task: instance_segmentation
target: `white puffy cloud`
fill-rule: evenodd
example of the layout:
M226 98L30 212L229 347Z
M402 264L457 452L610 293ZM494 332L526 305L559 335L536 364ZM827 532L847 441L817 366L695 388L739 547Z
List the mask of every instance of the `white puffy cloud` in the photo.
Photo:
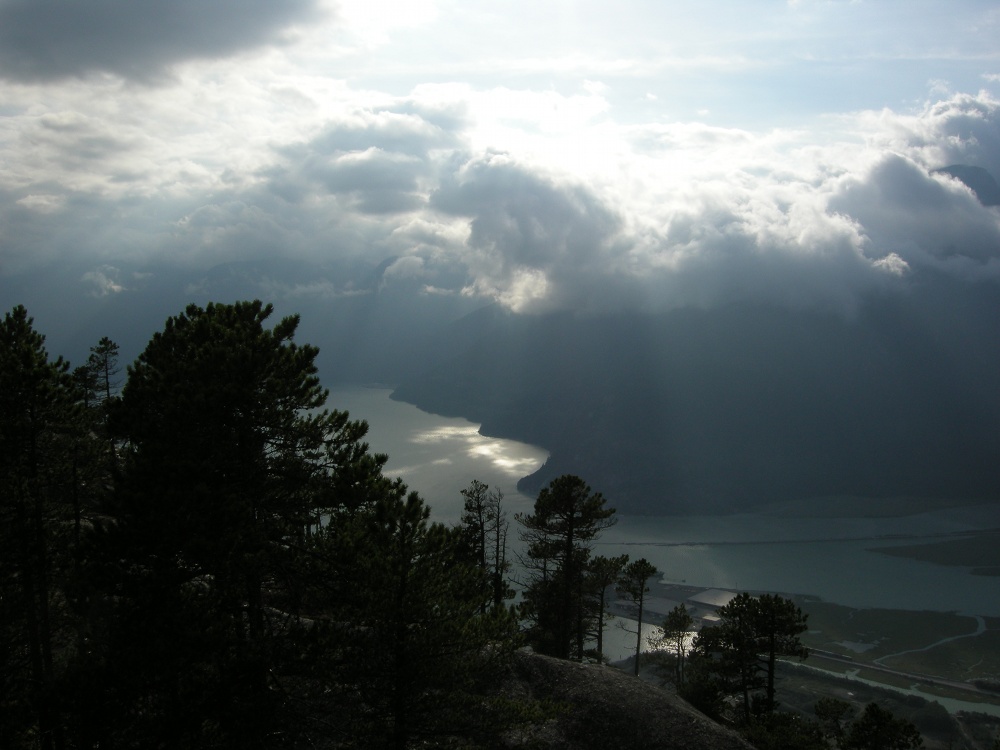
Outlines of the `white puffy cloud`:
M102 297L123 292L125 288L120 280L120 270L112 266L104 266L84 273L80 280L91 286L91 296Z
M997 211L982 206L965 186L931 170L952 158L990 162L990 143L967 125L997 117L998 104L986 95L977 98L964 96L926 108L919 116L863 113L852 121L853 133L823 144L803 145L803 134L774 132L758 135L745 131L688 125L632 129L628 166L645 179L631 186L610 180L599 185L548 170L503 152L473 156L443 178L429 205L439 212L468 221L468 234L460 248L451 243L448 251L467 265L472 278L465 291L490 296L519 311L653 309L757 300L798 308L819 307L850 314L869 291L903 283L912 269L931 268L968 277L996 279L1000 234ZM654 171L674 163L676 173L656 181ZM929 144L936 144L935 161L927 162Z
M896 255L910 266L946 266L958 259L987 268L992 260L1000 259L1000 216L980 204L969 189L948 178L931 175L923 168L899 155L888 154L865 175L844 180L838 193L830 201L830 209L853 217L863 229L870 247L879 254Z

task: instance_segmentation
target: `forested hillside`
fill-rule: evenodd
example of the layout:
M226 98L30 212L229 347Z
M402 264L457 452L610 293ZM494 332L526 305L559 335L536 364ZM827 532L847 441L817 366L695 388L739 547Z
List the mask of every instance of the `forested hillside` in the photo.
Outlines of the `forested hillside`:
M62 359L50 359L23 306L6 314L0 334L0 488L0 748L402 746L433 738L491 736L511 723L514 709L493 700L483 686L518 645L516 620L505 606L493 606L491 590L458 530L431 523L421 497L381 475L386 456L372 455L363 441L367 425L323 408L326 398L313 365L317 349L293 342L298 320L291 316L266 327L272 308L258 302L194 307L170 319L122 379L113 341L101 340L87 363L73 370Z

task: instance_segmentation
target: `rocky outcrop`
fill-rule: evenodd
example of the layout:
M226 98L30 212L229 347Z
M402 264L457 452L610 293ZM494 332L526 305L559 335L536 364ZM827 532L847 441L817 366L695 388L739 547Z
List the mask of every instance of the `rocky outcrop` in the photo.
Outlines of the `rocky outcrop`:
M549 702L561 706L555 717L541 724L525 727L509 734L505 744L510 748L544 747L565 750L602 750L619 747L637 750L744 750L751 747L735 733L712 721L675 695L612 667L563 661L527 652L519 652L512 665L508 689L511 697Z

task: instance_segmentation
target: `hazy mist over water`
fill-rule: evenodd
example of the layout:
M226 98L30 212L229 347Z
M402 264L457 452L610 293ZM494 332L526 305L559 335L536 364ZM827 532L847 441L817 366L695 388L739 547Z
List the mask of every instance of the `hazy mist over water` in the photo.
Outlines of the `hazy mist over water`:
M877 553L873 548L940 540L942 535L993 528L1000 525L997 507L985 504L890 517L783 517L778 511L720 516L619 516L619 524L605 532L595 552L647 558L660 569L664 581L719 588L815 595L825 600L851 606L946 611L1000 617L996 577L971 575L966 568L939 565ZM547 458L545 450L513 441L480 436L476 425L463 419L442 417L390 399L389 388L333 387L328 404L370 424L368 441L373 451L389 454L386 474L400 477L429 503L434 521L457 523L463 506L460 491L476 478L503 492L512 524L512 542L516 537L513 513L531 510L535 498L516 492L517 479L535 470Z
M965 567L940 565L878 553L875 548L940 540L939 533L950 526L954 510L898 518L868 519L809 519L795 523L758 514L711 517L623 517L617 526L605 533L598 551L602 554L627 553L634 557L646 557L664 573L664 580L715 588L817 595L824 600L850 606L914 610L952 611L971 615L1000 616L1000 599L996 595L996 577L971 575ZM984 525L996 523L996 509L983 505L976 509ZM870 534L862 538L852 535L870 519ZM907 535L904 540L879 538L898 533ZM976 529L971 513L967 530Z

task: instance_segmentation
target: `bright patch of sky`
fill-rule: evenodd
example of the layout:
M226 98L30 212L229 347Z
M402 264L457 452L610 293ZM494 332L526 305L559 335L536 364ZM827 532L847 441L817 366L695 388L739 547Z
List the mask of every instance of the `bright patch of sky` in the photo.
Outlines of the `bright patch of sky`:
M997 211L978 205L966 187L931 170L963 162L1000 174L1000 9L989 1L799 0L791 2L511 1L486 4L441 0L243 1L95 0L70 6L56 0L0 0L0 289L6 297L18 274L72 267L76 293L108 298L155 284L154 264L196 269L233 261L280 257L302 261L342 257L397 260L383 284L418 278L426 293L483 296L519 310L701 304L761 294L791 305L818 304L849 310L860 291L897 279L919 263L996 279ZM938 222L898 213L901 194L932 194ZM55 272L37 295L66 295ZM328 290L335 281L314 280L311 288Z

